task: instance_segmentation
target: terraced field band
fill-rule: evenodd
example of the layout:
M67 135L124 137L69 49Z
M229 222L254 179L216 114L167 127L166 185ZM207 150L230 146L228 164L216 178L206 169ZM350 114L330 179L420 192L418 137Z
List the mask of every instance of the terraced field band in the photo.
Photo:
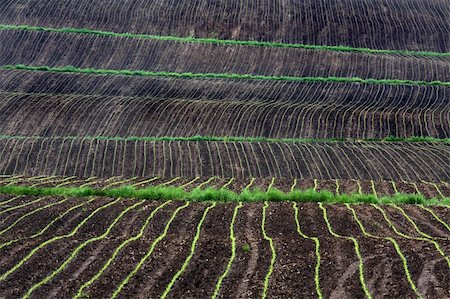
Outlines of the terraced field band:
M197 79L224 79L247 80L281 81L296 82L311 82L334 83L350 83L373 84L396 85L423 86L450 86L450 82L438 81L421 81L393 79L379 79L352 77L307 77L285 76L254 75L250 74L218 73L198 73L184 72L184 73L160 71L130 70L99 69L89 68L80 68L72 66L57 67L43 66L37 66L17 64L18 65L5 65L0 67L0 70L16 70L39 71L65 73L78 73L100 75L133 76L148 77L161 77L174 78Z
M249 46L258 47L292 48L313 50L322 51L353 52L359 53L378 54L406 55L432 57L450 57L450 53L446 52L421 51L399 50L362 48L336 45L316 45L296 43L270 42L262 41L240 40L209 38L188 37L176 36L142 34L126 33L122 33L84 28L80 28L66 27L56 28L40 26L20 25L0 24L0 30L13 30L36 31L41 31L61 33L86 34L91 35L117 37L120 38L128 38L147 39L165 41L193 43L202 43L224 45Z

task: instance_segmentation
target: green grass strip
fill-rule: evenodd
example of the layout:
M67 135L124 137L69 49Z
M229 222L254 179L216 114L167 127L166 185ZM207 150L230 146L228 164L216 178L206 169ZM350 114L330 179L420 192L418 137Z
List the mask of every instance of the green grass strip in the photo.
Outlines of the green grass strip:
M96 198L90 198L90 199L77 205L70 208L55 218L42 229L38 232L29 237L21 238L14 239L0 244L0 249L1 249L19 241L33 239L41 235L46 231L55 223L72 211L93 201Z
M297 203L294 202L293 205L296 225L297 227L297 231L301 237L314 241L315 245L315 248L316 260L314 277L316 292L319 299L322 299L323 297L320 286L320 275L319 277L321 260L320 249L320 242L318 238L316 237L312 237L308 236L302 232L300 225L300 223L298 217L299 212L298 208Z
M121 243L114 251L110 258L108 260L103 266L91 279L86 282L78 289L77 294L72 298L77 299L87 297L84 290L94 283L95 281L99 279L104 272L111 264L115 259L122 249L132 242L139 240L144 234L145 230L148 226L150 222L159 210L160 210L170 203L172 201L167 201L155 208L147 218L144 223L140 230L137 234Z
M33 249L23 258L16 264L11 268L1 275L0 276L0 281L3 281L18 269L30 259L31 259L36 252L50 244L62 239L70 238L70 237L74 236L83 225L96 214L102 210L118 202L121 199L119 198L100 207L95 210L80 222L70 233L62 235L56 236L45 241Z
M411 288L418 298L423 298L423 296L419 293L410 273L407 261L397 242L394 238L390 237L382 237L376 236L367 232L364 227L362 223L359 219L355 210L348 204L346 204L347 209L351 211L353 215L353 219L355 220L363 234L364 235L371 238L387 240L393 244L394 248L402 261L403 268L408 282Z
M79 197L95 196L132 198L152 200L183 200L201 202L256 202L275 201L280 202L284 201L305 202L348 203L397 204L418 204L448 206L450 205L450 198L440 199L426 199L423 195L413 194L399 194L383 197L376 197L370 194L342 194L336 195L328 191L315 191L311 189L303 190L296 189L290 192L283 192L275 188L268 191L253 189L244 190L239 193L226 189L218 189L210 187L203 189L194 189L187 191L179 187L165 186L151 186L146 188L138 189L128 186L110 189L94 189L87 187L42 187L20 186L0 186L0 194L6 194L32 196L56 196Z
M411 55L415 56L436 57L449 57L450 53L442 52L422 51L400 50L380 49L360 48L344 46L315 45L295 43L269 42L261 41L221 39L171 36L165 36L145 34L121 33L100 30L96 30L85 28L79 28L67 27L55 28L39 26L21 25L16 25L0 24L0 30L15 30L38 31L81 34L127 38L147 39L154 40L180 42L213 44L226 45L251 46L256 47L291 48L325 51L350 52L373 54Z
M30 216L40 211L44 210L53 206L61 204L67 201L69 199L67 198L64 199L57 202L50 203L48 204L33 210L21 216L12 223L12 224L0 231L0 236L4 234L6 232L10 230L21 221L29 216Z
M441 143L450 143L450 138L438 138L422 136L410 137L405 137L407 138L390 136L383 138L367 138L363 139L345 138L281 138L259 137L231 136L206 136L198 135L182 137L174 136L144 137L133 136L125 137L103 136L51 136L47 137L43 136L26 136L4 135L0 135L0 139L22 139L45 140L63 139L68 140L76 140L76 139L92 141L100 140L111 141L138 141L161 142L165 141L180 142L192 142L196 141L215 142L256 142L279 143L314 143L325 142L329 143L344 142L418 142Z
M231 243L231 255L229 259L225 270L221 276L219 278L216 284L214 292L211 299L215 299L219 294L222 284L223 281L228 275L235 258L236 254L236 240L234 232L234 226L238 212L239 209L243 206L242 202L238 202L240 203L235 207L230 226L230 233L229 235Z
M151 245L149 250L146 254L129 274L121 283L114 292L111 296L110 298L115 298L119 295L123 288L130 280L139 270L146 261L152 254L157 244L165 238L172 223L176 217L179 212L183 209L189 206L190 202L186 202L184 205L177 208L170 218L165 227L163 233L156 238Z
M270 248L271 252L271 258L268 270L265 276L264 281L264 286L261 298L263 299L267 298L270 279L271 276L273 272L275 261L276 263L276 251L274 245L273 239L267 235L265 228L266 223L266 219L267 209L269 205L267 201L264 202L261 226L261 227L264 240L268 241L269 243Z
M40 287L46 284L58 275L62 271L66 268L69 263L73 261L81 250L86 247L91 243L105 239L109 234L114 226L119 222L126 213L140 205L141 205L146 201L140 201L131 206L128 207L119 214L102 234L98 236L89 239L81 243L60 266L56 269L50 274L40 281L34 284L26 293L22 298L25 299L29 298L34 291Z
M327 226L328 230L331 234L332 235L337 238L342 238L353 241L355 252L358 258L359 262L359 276L360 282L366 297L370 299L372 298L372 297L369 291L365 282L364 274L364 270L363 259L359 248L359 244L356 238L349 236L342 236L334 232L327 216L327 211L325 207L324 207L322 203L319 203L319 207L321 208L323 212L323 216Z
M391 79L381 79L350 77L307 77L285 76L256 75L248 74L220 73L198 73L184 72L184 73L160 71L130 70L99 69L89 68L80 68L72 66L59 67L41 66L35 66L18 64L16 65L5 65L0 67L0 70L16 70L41 71L63 73L79 73L84 74L107 75L132 76L149 77L183 78L190 79L227 79L277 81L308 82L335 83L351 83L374 84L425 86L450 86L450 82L436 81L422 81Z
M166 286L165 290L161 296L160 295L160 299L163 299L167 297L171 290L173 286L178 279L184 272L188 265L190 261L193 257L195 253L196 245L200 237L201 229L204 222L209 211L216 206L216 201L206 208L197 226L195 235L192 243L191 246L190 254L188 256L185 260L181 267L175 274L172 278L168 285Z

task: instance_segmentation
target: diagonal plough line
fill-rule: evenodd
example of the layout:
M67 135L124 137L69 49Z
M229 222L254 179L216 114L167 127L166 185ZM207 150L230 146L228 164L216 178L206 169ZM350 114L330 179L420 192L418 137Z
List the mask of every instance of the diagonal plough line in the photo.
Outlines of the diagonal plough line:
M102 234L98 236L89 239L83 242L74 250L72 252L68 258L64 260L64 262L56 269L44 278L32 286L28 290L22 298L24 299L29 298L34 291L39 288L46 284L56 277L59 273L65 269L69 263L70 263L75 259L79 252L90 244L104 239L108 236L115 225L121 220L123 216L131 210L143 204L146 201L140 201L128 207L119 214Z
M8 212L12 211L25 207L32 205L36 203L38 203L46 198L47 197L41 197L34 200L26 202L22 204L10 207L4 210L0 211L0 215L2 215Z
M415 231L420 235L425 238L432 240L442 240L449 241L450 239L445 237L435 237L428 235L430 234L425 233L421 230L417 224L406 212L402 207L399 207L395 205L390 205L390 206L399 211L414 228Z
M434 246L437 251L445 260L449 268L450 268L450 259L449 259L441 248L439 244L433 239L432 239L425 237L416 237L408 235L400 231L389 217L384 209L374 204L370 204L379 211L382 215L385 220L392 229L396 235L411 240L423 241L429 243Z
M118 198L113 201L111 201L104 205L99 207L82 220L70 233L65 234L56 236L48 239L31 250L28 254L12 267L5 272L0 275L0 282L6 280L9 276L20 268L29 260L40 250L48 245L60 240L69 238L75 235L82 226L90 219L95 215L101 211L115 204L121 200L121 198Z
M174 220L179 212L189 206L190 202L186 202L183 206L178 207L174 212L168 221L163 231L163 233L158 236L152 243L149 250L147 252L141 259L135 267L119 285L112 294L110 298L112 299L118 297L122 290L125 286L134 276L139 270L142 266L152 254L158 243L162 241L166 236L171 225Z
M75 73L101 75L126 76L155 77L181 78L190 79L225 79L248 80L290 81L291 82L310 82L333 83L349 83L394 85L427 86L450 86L450 82L440 81L423 81L392 79L381 79L350 77L307 77L285 76L256 75L248 74L222 73L207 73L175 72L157 71L135 70L96 69L92 68L82 68L71 66L58 67L40 66L18 64L16 65L6 65L0 66L0 70L17 70L38 71L64 73Z
M442 240L449 241L450 239L447 237L434 237L422 231L416 223L406 212L402 207L394 205L389 205L391 206L399 211L407 220L413 227L417 233L424 237L428 239L435 240Z
M320 283L320 276L319 276L321 260L320 249L320 242L318 238L316 237L312 237L305 235L301 229L299 220L298 216L299 212L299 210L296 202L293 203L295 222L296 222L297 230L298 234L303 238L314 241L315 247L315 253L316 257L315 272L314 277L316 292L319 299L322 299L323 297L321 290Z
M86 201L74 206L73 206L67 210L63 213L56 217L42 229L36 233L28 237L14 239L0 244L0 249L1 249L19 241L33 239L43 234L54 224L71 212L95 200L94 196Z
M11 198L3 201L1 203L0 201L0 206L7 204L13 201L23 197L24 196L15 196Z
M440 223L450 232L450 228L449 224L448 224L443 220L431 209L422 205L416 205L420 208L428 212L432 215L434 219Z
M35 214L36 213L54 206L62 204L68 200L68 198L65 198L59 201L55 202L53 202L33 210L21 216L12 223L12 224L5 228L0 231L0 236L4 234L6 232L10 230L15 226L21 221L26 218Z
M391 237L383 237L377 236L367 232L361 221L357 215L356 210L348 204L344 205L352 212L353 218L359 227L364 236L371 238L378 239L383 239L389 241L393 246L402 261L403 268L408 282L411 288L418 298L424 298L417 289L417 287L412 278L405 255L403 253L399 245L395 239Z
M294 43L272 42L263 41L241 40L220 39L212 38L185 37L175 36L167 36L144 34L122 33L84 28L64 27L56 28L40 26L20 25L0 24L0 30L12 30L39 31L61 33L84 34L89 35L106 36L124 38L131 38L178 42L197 43L244 46L263 47L288 48L292 48L324 51L351 52L373 54L413 55L414 56L437 57L450 57L450 53L446 52L419 51L403 50L381 49L361 48L337 45L317 45Z
M359 261L359 277L360 283L366 297L370 299L372 298L372 296L369 291L365 281L364 274L364 267L362 255L359 248L359 244L356 238L349 236L343 236L338 234L334 232L332 228L327 215L327 211L323 204L319 202L319 206L323 213L323 217L325 221L327 228L331 235L335 237L352 241L354 246L354 249Z
M155 208L146 219L144 224L136 235L131 237L123 242L116 248L111 256L108 260L103 266L91 279L86 282L78 289L77 293L74 297L74 299L82 298L82 297L86 296L84 290L97 281L104 272L111 264L119 253L125 247L130 243L139 240L144 234L145 230L158 211L160 210L170 203L172 201L167 201Z

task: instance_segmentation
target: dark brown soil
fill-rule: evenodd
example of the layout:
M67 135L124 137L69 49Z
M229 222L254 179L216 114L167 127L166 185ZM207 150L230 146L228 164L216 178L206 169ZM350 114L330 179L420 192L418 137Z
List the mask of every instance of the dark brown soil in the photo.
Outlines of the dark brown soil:
M448 52L449 48L448 0L429 0L227 1L58 0L9 0L0 3L0 186L71 187L103 188L166 186L181 187L188 191L207 187L226 188L233 191L278 189L282 191L313 189L341 194L361 193L382 197L397 193L420 194L427 199L450 199L450 144L446 142L385 142L378 140L390 136L400 138L421 136L448 139L450 135ZM365 285L373 298L415 298L414 287L423 298L450 298L450 207L431 206L436 215L417 205L403 206L404 212L392 205L352 205L357 215L344 205L324 205L327 215L319 204L268 203L267 214L263 203L244 203L235 222L236 256L220 289L219 298L316 298L319 292L326 298L365 298ZM154 216L140 239L129 243L83 294L90 298L108 298L127 276L134 274L119 293L120 298L159 298L176 273L180 273L167 296L171 298L210 298L231 256L230 223L237 203L218 203L207 215L196 240L197 226L209 203L191 203L176 216L169 228L166 224L183 200L172 202ZM61 197L10 196L0 194L0 299L21 297L56 269L83 243L102 234L124 209L136 203L136 199L69 198L66 202L39 210L46 205L60 201ZM105 237L81 249L57 275L31 293L33 298L72 298L83 284L93 278L121 244L138 233L150 212L162 202L144 200L141 206L125 214ZM138 140L132 137L263 137L279 140L266 142ZM256 45L159 39L155 36L186 37L268 42ZM96 32L59 32L50 28L81 28L119 33L141 33L154 36L121 36ZM114 200L118 201L88 219L94 210ZM245 76L222 79L210 74L236 74ZM315 142L289 142L283 138L315 139ZM151 72L111 72L100 74L96 69ZM370 79L346 83L333 78ZM142 260L156 240L160 241L146 260ZM173 76L177 73L209 74L205 76ZM298 206L299 231L294 217ZM20 64L39 68L27 71ZM47 240L55 240L39 250ZM22 25L21 30L7 25ZM166 227L168 235L160 239ZM50 68L69 67L64 71ZM320 255L318 273L315 265ZM274 255L273 273L270 266Z
M263 280L269 266L270 260L270 251L268 243L263 240L263 236L261 231L262 209L262 204L253 204L251 205L244 205L239 211L235 224L236 246L236 257L228 276L223 282L220 294L220 298L255 298L261 295L263 288Z
M10 291L5 293L6 296L18 296L33 284L38 282L54 270L66 256L82 242L103 233L103 232L120 212L133 203L133 201L127 200L107 208L94 216L84 225L80 229L73 237L54 242L42 249L36 252L31 259L27 260L25 264L12 274L5 280L1 282L1 288ZM9 269L19 261L20 255L14 255L13 263L3 263L3 269ZM28 253L33 247L25 251ZM30 269L35 269L31 274Z
M319 238L321 261L319 271L320 290L326 298L364 297L359 276L359 263L353 242L345 237L354 237L358 242L363 261L365 283L373 297L414 297L399 255L392 243L383 237L389 236L395 239L407 261L408 269L419 292L427 297L442 298L448 296L450 281L447 263L430 242L420 240L412 225L392 206L381 206L400 231L413 237L408 239L396 234L374 207L366 205L352 205L367 233L381 238L365 236L355 221L351 212L343 205L324 205L332 230L342 238L333 237L328 230L321 210L317 204L298 204L300 229L305 235ZM270 203L266 216L266 234L273 239L276 256L273 272L269 278L268 298L316 297L315 272L316 255L314 242L298 235L292 203ZM229 229L235 204L218 204L207 215L192 259L169 293L170 298L195 298L210 297L220 276L226 268L231 252ZM261 227L263 204L246 204L240 209L235 223L236 257L220 289L219 298L252 298L261 296L271 257L270 245L263 238ZM178 271L188 255L198 222L208 204L191 204L179 213L170 227L167 235L156 247L154 252L124 287L119 296L143 298L160 296L173 276ZM74 260L54 278L33 293L33 297L72 297L85 281L89 280L103 265L122 242L138 232L146 218L160 202L150 202L129 212L114 226L106 239L91 244L78 253ZM55 270L71 253L82 242L102 233L122 209L137 201L127 199L104 210L87 222L74 237L58 241L40 250L6 279L0 282L1 296L16 297L24 294L31 286ZM157 213L145 231L143 237L125 247L100 277L84 292L95 299L110 294L133 269L147 252L152 242L160 235L173 211L183 202L173 202ZM95 208L109 201L100 198L68 214L39 237L15 242L1 250L3 273L17 263L33 248L52 237L68 233ZM423 232L435 238L444 252L448 253L450 249L446 228L423 209L412 205L402 207ZM3 235L5 241L15 239L18 233L25 238L45 225L69 207L65 205L35 214ZM433 211L446 223L450 222L448 208L432 207ZM86 199L79 198L68 201L74 205ZM25 223L29 228L34 221L37 225L27 231Z
M137 211L130 211L130 216L113 228L109 236L100 242L95 242L83 249L77 256L58 276L58 278L41 288L39 292L36 292L36 296L45 296L46 294L68 298L75 295L82 282L87 281L101 269L116 248L124 241L132 236L138 234L146 219L159 203L157 202L150 202L135 209ZM169 215L175 204L167 205L165 209L159 211L151 221L149 228L155 230L163 225L165 218ZM126 247L121 253L126 252ZM149 229L145 230L150 234Z
M225 205L220 205L209 212L208 217L202 229L202 235L197 244L197 249L193 258L184 273L174 285L170 297L173 298L210 298L214 292L214 288L218 279L225 269L231 252L231 244L229 238L229 229L233 213L234 204L229 204ZM214 221L208 220L209 219L214 219Z
M269 206L267 218L267 233L274 241L274 245L277 252L277 258L271 280L270 279L268 298L294 298L298 297L305 298L311 298L316 296L314 278L316 259L314 242L303 238L298 233L292 203L274 203Z

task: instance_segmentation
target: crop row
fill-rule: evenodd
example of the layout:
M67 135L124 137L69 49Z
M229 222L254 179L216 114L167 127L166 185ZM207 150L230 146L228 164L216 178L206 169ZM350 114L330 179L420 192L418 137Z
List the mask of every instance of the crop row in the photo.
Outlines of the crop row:
M82 180L70 180L58 178L18 178L12 177L3 179L0 183L0 193L17 195L15 199L20 200L21 196L31 195L40 196L90 196L129 197L154 200L163 199L169 200L186 199L197 201L289 201L312 202L340 202L407 203L445 204L450 197L450 191L448 183L414 182L406 182L344 181L340 180L322 181L317 180L301 181L278 180L273 177L270 181L252 178L248 181L240 181L233 178L225 180L217 178L202 179L198 177L191 179L182 179L178 177L171 179L163 179L156 177L149 179L130 178L130 179L111 178L107 180L100 180L93 178ZM9 200L6 204L14 200Z
M114 97L46 94L0 93L0 131L2 135L24 135L31 136L41 134L45 136L97 136L102 134L109 136L183 136L187 137L196 135L211 136L236 136L253 137L253 140L268 138L382 138L390 136L404 138L418 136L431 136L441 138L450 138L450 110L445 108L449 103L439 103L438 97L445 97L445 91L439 94L431 90L423 94L419 92L404 102L360 101L345 101L335 102L325 98L317 98L317 102L264 101L171 99L138 97ZM314 92L310 91L304 96L314 98ZM420 99L425 100L419 104Z
M233 178L220 178L216 177L204 178L197 177L193 178L183 178L179 177L171 178L153 177L149 178L139 177L124 178L120 177L114 177L103 179L94 177L81 179L74 176L70 177L46 176L29 177L23 176L3 176L0 180L0 187L13 186L35 188L89 188L105 190L116 188L134 188L138 189L149 188L171 187L180 188L186 191L197 189L227 189L237 193L247 190L266 190L277 189L283 192L290 192L298 190L311 190L315 192L330 192L335 195L348 194L370 195L376 197L387 197L398 194L413 194L425 198L443 198L450 197L450 187L448 183L442 182L437 183L424 181L416 182L396 181L377 181L341 180L337 179L329 180L306 179L302 180L294 179L279 179L273 178L269 179L253 178L245 180L237 180Z
M316 45L339 45L377 49L391 49L448 52L448 42L447 2L442 0L425 1L421 0L374 3L368 0L362 1L348 0L344 1L292 2L288 3L259 1L245 3L233 0L216 3L194 1L169 3L162 5L156 1L144 2L136 0L119 3L111 7L108 1L91 2L70 0L42 2L34 0L18 6L13 0L1 2L0 9L0 18L5 25L24 25L58 27L74 26L106 31L141 33L160 35L191 36L206 38L235 39L309 44Z
M386 54L409 55L421 57L446 57L450 55L449 53L441 52L417 51L381 49L359 48L344 46L338 46L316 45L292 43L275 42L255 41L228 39L205 38L170 36L154 35L145 34L123 33L82 28L65 27L59 28L23 25L14 25L0 24L0 30L17 30L42 32L51 33L64 33L99 36L106 37L124 38L176 42L192 43L241 46L258 47L301 49L321 51L353 52L371 54Z
M450 86L450 82L444 81L418 81L406 79L381 79L350 77L335 77L331 76L325 77L309 77L287 76L261 75L226 73L203 73L181 72L154 71L138 70L94 69L96 68L80 68L72 66L53 67L47 66L40 66L17 64L19 65L4 65L0 66L0 70L18 70L72 73L103 75L128 76L155 77L180 78L193 79L225 79L248 80L258 80L298 82L344 83L358 83L369 84L392 85L442 86Z
M170 201L149 205L141 201L101 200L94 201L84 199L78 205L68 206L59 215L49 212L54 206L45 206L35 214L13 214L9 233L2 236L0 250L5 253L6 267L2 269L0 279L1 295L12 295L14 285L20 283L19 289L23 297L48 295L51 290L62 291L56 287L61 283L67 285L72 293L65 296L80 298L103 291L100 286L109 286L107 296L114 298L124 295L137 285L132 282L142 275L148 275L151 281L157 273L144 274L152 263L161 268L160 261L154 256L156 252L165 254L161 243L169 244L179 231L186 244L181 257L176 263L171 264L166 275L161 277L164 285L150 291L159 293L154 297L179 296L184 277L196 270L194 266L201 257L205 244L217 243L221 237L229 240L223 251L215 252L222 262L212 258L209 267L218 267L217 276L205 278L203 274L193 272L209 282L203 291L205 297L224 295L230 291L229 279L237 271L243 271L237 257L247 259L241 249L249 235L243 235L243 220L255 225L259 222L261 238L253 246L248 254L259 253L268 256L258 262L263 272L256 283L258 296L265 297L277 291L277 284L285 267L283 257L290 254L295 256L295 249L284 246L285 238L298 236L301 242L311 242L313 253L299 256L296 265L305 265L304 284L313 285L318 298L328 297L334 287L330 281L339 279L336 275L328 273L326 267L337 252L330 253L330 244L340 244L341 249L350 246L353 250L340 257L342 262L350 264L356 263L353 273L360 279L343 278L367 298L376 297L379 291L370 282L371 276L376 275L370 268L374 265L370 259L388 255L399 275L395 292L401 291L398 284L406 283L410 292L420 297L429 296L431 291L418 281L418 275L422 270L414 265L415 255L428 245L430 250L421 253L421 259L440 259L433 265L445 271L450 268L450 262L448 257L450 230L448 223L448 207L432 208L420 206L409 207L372 205L368 207L347 204L342 206L323 205L304 205L295 203L254 205L226 205L213 203L206 206L187 202L178 204ZM140 219L133 233L120 237L105 255L91 257L90 271L80 273L83 280L65 281L67 274L81 258L89 258L88 248L101 250L107 239L115 237L119 232L124 232L120 228L130 223L133 214ZM38 214L51 213L42 221L43 229L31 236L28 232L20 233L18 239L13 233ZM73 245L63 246L47 261L46 272L35 273L37 260L43 257L47 248L73 240L81 240ZM212 237L206 230L218 220L214 215L218 213L227 217L228 235ZM176 225L187 212L199 210L192 223L192 229L185 233ZM77 210L84 211L78 222L62 228L62 232L56 233L54 227L62 224L59 220L67 218ZM133 263L124 272L120 263L127 254L133 254ZM19 246L26 241L27 247L17 255L10 255L11 245ZM95 219L97 229L85 236L86 230ZM378 245L385 244L384 250L378 253L373 250ZM277 224L277 216L284 219L283 230ZM445 289L445 282L440 279L433 281ZM112 270L115 274L112 282L107 282ZM151 227L157 225L158 231L150 234ZM141 252L133 252L133 248L144 248ZM315 222L313 227L308 225L311 219ZM289 277L288 281L294 281L297 277ZM365 209L371 209L369 217ZM308 219L315 214L320 217ZM312 263L316 267L305 267ZM104 213L109 216L100 219Z
M28 31L0 31L0 65L44 65L55 68L69 65L82 69L88 68L101 69L193 73L223 73L274 76L303 77L355 77L379 79L395 79L421 81L448 81L448 63L446 59L414 56L384 55L376 55L361 53L322 52L322 51L265 47L242 47L229 45L197 44L135 39L90 36L71 34ZM133 53L132 57L123 53ZM302 63L310 60L310 64ZM28 48L34 48L31 53Z
M15 139L0 139L0 173L4 175L49 175L90 177L94 176L103 177L121 176L126 177L211 177L234 178L263 177L311 179L344 179L410 181L423 181L436 182L450 180L449 165L450 149L447 143L390 143L368 142L300 143L233 142L181 141L163 141L159 142L107 140L61 137L43 139L22 137Z
M253 80L189 79L190 80L172 78L128 76L111 76L71 73L39 72L15 70L0 70L0 74L3 82L0 90L9 92L50 94L55 93L71 96L76 94L91 95L138 97L155 97L164 99L217 100L254 101L270 102L277 101L311 104L316 103L364 103L372 105L403 107L426 108L430 106L438 105L444 108L448 105L447 97L448 89L444 87L432 86L387 85L343 83L317 83Z

